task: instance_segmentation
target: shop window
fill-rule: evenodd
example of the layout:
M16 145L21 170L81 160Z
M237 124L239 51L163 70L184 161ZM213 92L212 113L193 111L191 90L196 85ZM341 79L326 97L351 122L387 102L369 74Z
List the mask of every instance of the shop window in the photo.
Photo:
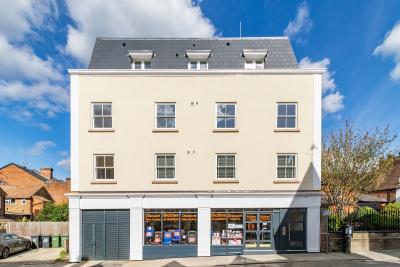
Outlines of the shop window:
M243 210L222 210L220 211L212 211L211 216L211 231L212 229L211 244L213 246L243 246Z
M145 230L144 228L145 245L157 245L161 246L180 245L197 245L197 210L185 210L173 209L171 210L145 210L144 216Z

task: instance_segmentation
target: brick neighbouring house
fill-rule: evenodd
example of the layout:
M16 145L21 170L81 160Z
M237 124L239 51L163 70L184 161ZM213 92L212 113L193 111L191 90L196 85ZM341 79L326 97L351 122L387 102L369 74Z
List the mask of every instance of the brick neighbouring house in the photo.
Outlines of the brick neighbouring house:
M70 192L70 180L63 181L53 178L53 168L41 168L40 171L32 170L14 163L10 163L0 168L0 187L5 193L5 209L2 210L5 214L17 216L25 215L29 216L37 214L42 209L45 202L53 202L58 204L67 203L67 199L63 194Z
M389 203L396 202L400 202L400 159L398 159L393 163L393 167L389 170L387 175L383 181L377 188L375 191L369 193L369 195L372 195L380 198L384 198Z

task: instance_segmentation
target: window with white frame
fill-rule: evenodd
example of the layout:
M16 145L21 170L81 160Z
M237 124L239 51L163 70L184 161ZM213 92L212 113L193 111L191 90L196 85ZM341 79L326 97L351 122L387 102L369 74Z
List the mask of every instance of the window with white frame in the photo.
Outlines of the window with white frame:
M176 104L174 103L156 103L156 128L176 128L176 116L175 118Z
M262 60L246 60L245 63L245 69L254 69L252 70L264 69L264 61Z
M110 103L92 103L92 128L112 128L112 104Z
M151 61L134 61L132 64L132 68L135 69L139 70L142 69L151 69Z
M24 204L26 204L26 199L21 199L21 203Z
M297 126L297 103L278 103L277 106L277 128L296 128Z
M96 155L94 156L95 160L95 179L102 180L110 179L114 179L114 155Z
M175 154L156 154L156 178L159 179L175 179Z
M208 69L208 61L204 60L191 60L188 65L189 70L190 69L199 70Z
M277 154L277 178L280 179L295 179L296 177L297 155L295 154Z
M222 179L226 178L235 179L236 177L236 155L234 154L217 154L217 177L218 179Z
M216 124L217 128L235 128L236 126L236 103L217 103L216 106Z
M5 200L5 204L15 204L15 199L11 198L6 198Z

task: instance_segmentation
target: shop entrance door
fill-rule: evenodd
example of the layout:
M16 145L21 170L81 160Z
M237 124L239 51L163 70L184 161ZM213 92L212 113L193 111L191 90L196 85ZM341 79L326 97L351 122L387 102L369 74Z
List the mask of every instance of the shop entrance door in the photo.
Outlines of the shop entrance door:
M294 208L292 209L280 209L279 212L274 211L274 237L275 249L279 251L302 251L306 250L306 209L298 208Z
M245 249L249 249L258 250L260 249L265 250L272 249L272 244L271 221L271 213L265 212L245 212L245 230L244 228L245 236L244 234Z

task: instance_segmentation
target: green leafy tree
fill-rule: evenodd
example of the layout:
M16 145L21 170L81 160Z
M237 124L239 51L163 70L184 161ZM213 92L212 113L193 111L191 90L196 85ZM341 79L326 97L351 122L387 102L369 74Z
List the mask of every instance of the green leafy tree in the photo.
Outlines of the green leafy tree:
M68 204L59 204L59 205L51 203L46 203L43 208L36 217L35 220L38 221L46 221L59 222L68 221Z
M400 213L400 203L398 202L394 203L390 203L386 206L384 207L383 212L396 212Z
M391 150L392 142L396 139L396 135L390 135L388 126L382 130L378 128L372 131L366 131L354 129L353 124L347 121L344 128L332 133L324 139L322 151L322 189L326 194L330 205L334 208L343 219L346 208L357 206L357 202L361 193L368 193L376 188L392 165L394 157L390 156L399 152Z

